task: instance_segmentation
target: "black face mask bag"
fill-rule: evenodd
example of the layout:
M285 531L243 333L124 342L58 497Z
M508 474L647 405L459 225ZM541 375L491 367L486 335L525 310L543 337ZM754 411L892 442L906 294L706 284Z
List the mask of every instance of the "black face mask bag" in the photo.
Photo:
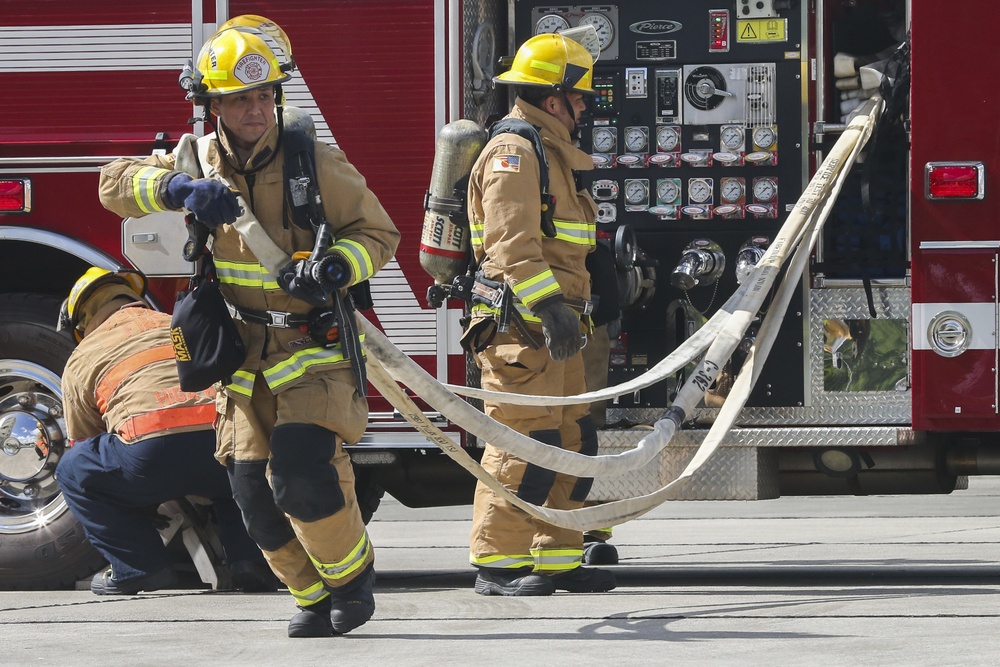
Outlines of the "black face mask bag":
M180 382L181 389L185 391L201 391L220 381L224 384L231 382L232 374L239 369L246 357L245 347L216 281L203 274L192 281L192 288L178 294L171 321L171 335Z

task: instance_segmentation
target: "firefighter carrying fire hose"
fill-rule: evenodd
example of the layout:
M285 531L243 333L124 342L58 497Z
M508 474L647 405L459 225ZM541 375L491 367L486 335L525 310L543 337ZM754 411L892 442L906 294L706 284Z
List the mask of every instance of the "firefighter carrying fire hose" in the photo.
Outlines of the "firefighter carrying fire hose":
M462 341L482 370L483 389L562 397L586 391L581 350L591 295L586 257L595 247L596 204L577 178L578 172L594 168L591 158L573 144L579 120L592 89L593 59L582 44L558 34L542 34L527 40L517 51L510 70L494 78L496 83L516 86L517 100L507 119L520 119L538 128L547 156L551 199L542 201L539 160L531 141L515 133L498 133L484 148L471 172L468 194L472 248L479 267L477 289L499 284L510 300L507 310L517 327L504 327L502 309L476 300ZM475 492L470 561L478 570L474 591L483 595L548 595L559 589L571 592L604 592L616 587L610 571L582 567L583 533L538 522L479 483ZM488 401L484 408L490 417L551 446L593 455L598 451L597 432L587 406L515 406ZM482 459L483 468L527 502L559 509L581 507L593 482L540 468L487 444Z
M83 527L89 541L112 566L94 577L90 589L97 595L127 595L171 587L177 580L172 558L154 524L158 504L191 495L210 498L234 589L255 592L276 590L277 583L255 543L248 536L224 469L214 460L215 391L187 392L181 391L169 332L170 316L150 309L142 297L144 278L132 272L112 273L94 266L77 281L63 307L59 327L80 342L67 362L62 383L66 424L69 438L75 441L59 461L56 478L69 507Z
M330 237L323 253L322 273L306 254L316 245L317 229L288 214L282 143L281 85L291 77L260 29L285 34L261 17L239 18L222 27L203 47L195 67L189 97L219 119L206 159L222 178L235 187L276 246L295 260L281 276L269 273L232 224L240 214L233 194L219 181L176 172L174 155L118 160L102 169L100 188L102 204L122 216L139 216L157 211L186 209L214 230L214 262L223 295L236 313L236 323L247 350L246 359L229 384L220 388L217 459L227 465L235 497L251 534L301 610L289 621L289 637L312 637L346 633L368 621L374 613L374 554L355 496L353 470L342 444L358 442L368 421L364 386L358 386L347 347L359 348L347 335L321 345L309 332L310 314L329 310L351 285L367 280L392 257L400 236L384 209L342 152L321 142L313 142L315 180L309 193L322 198L321 212Z

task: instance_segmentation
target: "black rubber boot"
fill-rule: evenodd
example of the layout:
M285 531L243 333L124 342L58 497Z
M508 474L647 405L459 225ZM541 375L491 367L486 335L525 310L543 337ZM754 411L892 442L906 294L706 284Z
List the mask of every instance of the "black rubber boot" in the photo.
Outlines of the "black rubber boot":
M553 594L555 590L553 582L554 577L534 574L530 568L506 569L479 568L474 589L476 593L486 596L496 595L507 596L545 596Z
M583 563L590 565L614 565L619 563L619 557L616 547L610 543L595 539L584 537L584 548Z
M331 610L329 615L333 630L335 634L345 634L367 622L373 616L375 609L375 602L373 592L375 576L373 565L369 565L365 572L360 575L344 589L330 589Z
M556 590L564 590L572 593L601 592L610 591L616 587L616 579L611 571L581 566L568 571L551 577Z
M330 618L331 602L329 596L308 607L300 607L300 611L291 618L288 628L288 636L292 638L327 637L331 636L335 633Z

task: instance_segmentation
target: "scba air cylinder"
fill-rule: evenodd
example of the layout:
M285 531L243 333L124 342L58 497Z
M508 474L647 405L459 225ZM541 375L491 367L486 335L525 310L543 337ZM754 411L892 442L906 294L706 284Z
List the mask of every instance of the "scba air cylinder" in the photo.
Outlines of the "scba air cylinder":
M469 230L466 208L466 189L471 168L487 140L487 132L474 121L462 119L446 124L440 132L437 140L430 186L425 197L425 213L419 250L419 261L424 270L439 284L450 283L452 279L466 270L468 262Z

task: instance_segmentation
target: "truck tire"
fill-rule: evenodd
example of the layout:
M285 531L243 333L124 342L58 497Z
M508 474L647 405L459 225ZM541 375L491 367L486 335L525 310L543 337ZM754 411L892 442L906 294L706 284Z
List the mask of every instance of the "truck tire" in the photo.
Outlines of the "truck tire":
M81 526L66 506L52 473L54 455L48 456L30 481L9 481L24 478L23 467L13 459L32 461L34 453L15 442L10 454L6 441L0 455L0 474L8 480L0 486L0 590L45 590L73 588L76 582L93 574L105 564L103 557L89 544ZM45 423L53 429L60 448L64 444L58 437L63 432L60 376L73 347L70 340L54 330L61 299L49 295L29 294L0 294L0 426L23 418L20 408L26 401L49 414Z

